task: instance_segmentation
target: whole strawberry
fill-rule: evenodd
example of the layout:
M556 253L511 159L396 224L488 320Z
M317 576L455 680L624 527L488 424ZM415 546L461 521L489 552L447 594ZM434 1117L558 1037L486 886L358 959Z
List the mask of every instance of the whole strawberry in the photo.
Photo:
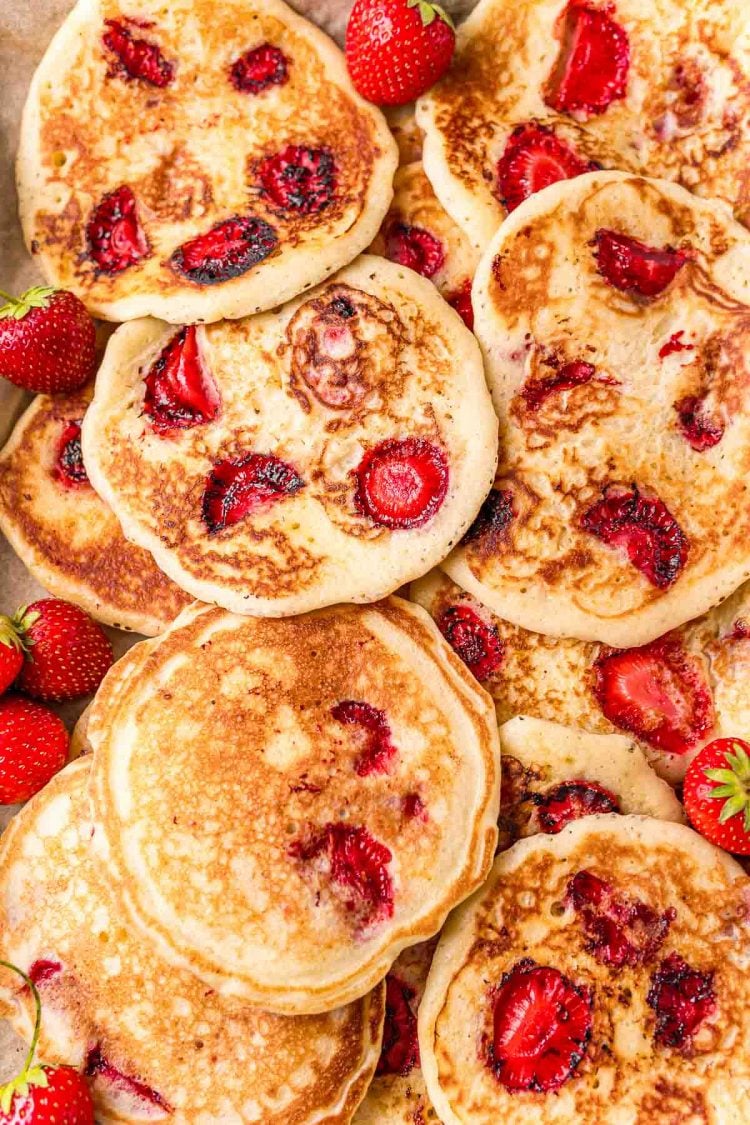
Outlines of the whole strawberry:
M683 799L688 818L695 829L711 842L731 853L744 856L750 855L750 743L738 738L719 738L706 745L691 762L684 779Z
M6 691L16 678L21 670L24 660L24 648L20 637L11 620L4 615L0 615L0 695Z
M94 692L114 661L111 645L100 625L76 605L48 597L19 610L12 623L26 651L23 667L17 681L17 687L32 697L43 700L66 701Z
M449 67L455 47L455 29L449 16L439 5L425 0L355 0L347 26L345 48L349 71L354 85L361 95L377 105L399 106L409 103L432 87Z
M55 393L72 391L79 388L93 376L96 364L96 336L94 323L80 300L71 292L35 286L17 300L0 290L0 296L7 301L0 309L0 376L33 393Z
M46 706L20 696L8 695L0 699L0 805L21 803L31 798L66 764L69 748L69 736L61 719Z

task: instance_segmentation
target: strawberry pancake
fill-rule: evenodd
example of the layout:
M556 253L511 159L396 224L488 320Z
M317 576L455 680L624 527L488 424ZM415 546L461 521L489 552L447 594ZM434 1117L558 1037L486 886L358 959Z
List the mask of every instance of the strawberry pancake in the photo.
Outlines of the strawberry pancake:
M723 211L673 185L610 172L558 183L527 202L504 223L479 266L473 291L476 326L501 427L501 459L495 486L463 544L443 566L452 577L500 615L530 630L627 647L648 643L726 598L750 573L750 507L747 496L750 467L750 234Z
M149 552L126 541L116 518L90 485L81 452L81 424L93 391L86 388L68 395L37 396L20 419L0 456L0 528L35 578L53 595L78 604L101 622L153 636L167 627L191 599L160 571Z
M483 1125L570 1122L612 1125L635 1121L658 1125L689 1121L742 1122L750 1118L750 912L750 883L737 863L685 826L638 817L604 816L576 820L556 835L524 839L498 858L488 882L448 923L435 954L419 1013L419 1039L423 1070L431 1099L444 1125Z
M204 1122L259 1120L270 1125L302 1125L322 1122L338 1125L348 1123L377 1065L383 1015L383 986L356 1003L324 1015L288 1018L257 1011L241 1001L210 992L195 978L162 962L126 923L110 895L108 873L94 854L86 791L89 761L81 761L64 770L27 806L4 835L0 852L0 957L22 968L36 984L43 1004L41 1058L76 1066L90 1082L98 1123L132 1123L163 1120L178 1125L200 1125ZM30 993L3 969L0 979L0 997L18 1033L30 1039L34 1019Z
M750 222L750 172L745 154L750 137L750 43L745 0L613 0L482 0L458 31L456 53L450 71L417 105L417 121L425 132L424 155L426 171L444 207L481 249L490 240L502 218L537 190L602 166L672 180L706 198L724 200L742 222Z
M497 430L477 342L428 281L402 266L365 255L325 285L273 312L239 321L175 329L151 318L121 327L111 338L82 431L84 457L93 485L118 516L128 538L151 551L163 571L195 597L241 613L287 615L342 601L368 602L385 595L437 564L466 531L491 486L497 458Z
M373 239L387 210L398 150L381 113L354 92L341 52L326 35L279 0L177 0L167 5L156 0L79 0L52 42L32 82L22 124L18 169L20 212L27 243L49 281L76 292L93 314L113 321L153 315L174 323L239 317L277 305L312 286L356 257Z
M499 795L499 747L492 703L421 610L396 598L365 608L345 606L288 619L247 618L204 606L186 610L171 631L128 654L130 673L106 679L90 713L87 736L94 751L92 793L97 823L96 845L113 876L116 895L136 925L169 962L191 970L212 987L286 1014L319 1012L362 995L383 977L401 949L434 936L451 908L473 891L486 875L496 844Z

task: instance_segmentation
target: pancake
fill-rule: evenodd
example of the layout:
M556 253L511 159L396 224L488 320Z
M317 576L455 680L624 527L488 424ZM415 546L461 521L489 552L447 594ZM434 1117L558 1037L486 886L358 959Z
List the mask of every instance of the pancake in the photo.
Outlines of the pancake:
M476 341L427 280L382 259L364 256L314 293L263 316L178 331L152 319L120 327L109 343L83 429L84 457L94 486L117 515L128 537L152 552L163 571L195 597L243 613L287 615L342 601L371 602L435 566L466 530L490 488L495 467L497 430Z
M168 634L135 650L131 674L105 683L92 707L87 734L94 751L92 790L101 862L111 871L116 895L134 924L169 962L192 971L211 987L284 1014L318 1013L362 995L383 977L402 949L434 936L451 908L482 884L498 839L499 749L492 702L442 639L425 612L396 598L365 609L343 606L293 619L252 619L200 605L186 611Z
M750 41L745 0L615 0L610 4L593 0L482 0L459 30L452 68L417 104L417 121L425 132L424 157L426 170L444 207L481 249L493 235L502 218L533 190L597 166L672 180L704 197L724 201L742 222L750 222L750 173L745 155L750 135Z
M394 179L394 200L377 237L370 248L370 252L382 255L431 279L441 294L462 317L469 328L473 327L473 314L471 302L471 285L480 256L462 231L445 212L435 196L421 163L417 160L399 168Z
M734 861L685 826L638 817L600 816L577 821L555 836L540 835L520 842L498 858L486 886L450 919L434 957L419 1015L419 1038L423 1069L430 1095L444 1125L546 1122L670 1125L675 1122L742 1123L750 1114L750 933L747 878Z
M399 165L405 165L420 160L422 151L422 133L416 122L414 103L405 106L395 107L385 107L383 111L392 134L397 144L399 153Z
M493 697L500 724L521 714L600 734L622 731L636 740L659 774L673 782L680 781L693 758L708 741L718 737L741 737L750 726L750 585L746 584L722 604L696 620L649 645L623 652L595 643L543 636L523 629L498 617L438 570L411 586L410 596L431 614L446 638Z
M126 541L116 519L88 482L80 451L80 426L93 390L86 388L70 395L37 396L21 417L0 456L0 529L34 577L53 595L75 603L103 623L149 635L161 632L191 600L159 570L149 552Z
M64 770L26 807L5 834L0 851L0 955L33 975L44 1005L39 1057L83 1069L90 1078L98 1123L167 1120L181 1125L249 1121L290 1125L349 1122L376 1066L380 1046L384 992L382 985L357 1003L322 1016L285 1018L258 1011L237 1000L211 993L196 979L163 963L125 923L108 891L108 875L93 858L86 789L89 761L84 760ZM29 1040L34 1018L29 993L16 989L16 978L2 971L2 994L18 1033Z
M373 240L388 206L398 151L381 113L358 96L351 85L341 52L326 35L278 0L139 0L136 11L121 0L80 0L54 38L33 79L23 117L17 172L21 219L27 244L50 284L74 290L95 316L118 321L153 315L174 323L235 318L275 306L318 283L356 257Z
M461 585L506 619L539 632L628 647L647 643L709 609L733 592L750 573L750 454L750 235L721 209L703 202L676 186L615 173L600 173L554 185L525 203L503 225L480 263L473 290L476 324L495 406L501 419L501 458L495 488L463 544L443 567Z

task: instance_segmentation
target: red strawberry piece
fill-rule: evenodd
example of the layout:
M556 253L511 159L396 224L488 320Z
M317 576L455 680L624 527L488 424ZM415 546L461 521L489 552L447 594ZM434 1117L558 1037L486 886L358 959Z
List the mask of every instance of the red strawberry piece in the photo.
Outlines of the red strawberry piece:
M714 418L706 412L705 399L697 396L687 396L678 401L674 407L678 417L679 428L692 449L698 452L702 452L717 445L721 440L724 434L724 426L722 422Z
M683 531L666 506L658 497L645 497L634 484L630 489L608 488L603 498L586 511L581 518L580 526L607 545L624 551L632 565L653 585L664 590L677 580L687 560L688 554L688 542Z
M620 812L619 800L616 795L596 782L583 780L574 780L557 785L543 794L533 794L531 799L536 808L537 818L542 831L549 834L557 834L569 823L588 815Z
M9 694L0 700L0 805L20 803L29 799L42 788L66 763L69 749L69 738L62 720L48 708L31 700Z
M63 701L77 698L94 692L113 662L112 647L100 625L76 605L52 597L37 601L18 611L13 622L23 641L27 654L18 682L18 688L36 699Z
M683 786L683 800L687 814L694 828L714 844L736 855L750 855L750 744L742 739L732 738L720 738L711 742L701 750L688 767Z
M215 465L208 478L202 500L202 512L203 520L210 534L223 530L258 512L273 503L294 495L305 487L305 482L290 464L272 455L251 453L239 459L220 461Z
M568 900L580 918L588 940L587 948L597 960L614 968L646 964L654 959L666 938L676 912L670 909L660 914L643 901L616 894L612 886L589 871L580 871L569 881L567 895Z
M568 144L559 138L551 128L534 123L527 123L517 126L511 133L502 156L497 164L497 188L500 199L509 214L533 194L559 181L569 179L597 169L599 165L583 158Z
M151 421L154 430L162 435L176 429L184 429L209 422L216 418L220 405L220 394L201 354L196 326L185 326L169 341L145 377L144 411Z
M173 82L175 69L174 64L166 59L157 45L144 38L137 38L123 23L110 19L105 21L106 31L103 36L103 43L116 59L109 72L109 76L118 75L127 80L136 79L154 87L165 88Z
M574 361L565 364L558 368L555 373L544 378L526 382L523 387L521 393L528 410L535 413L539 410L550 396L589 383L596 373L596 368L591 363L580 361Z
M689 1050L693 1039L701 1024L716 1011L717 1006L714 985L714 972L694 970L678 953L672 952L663 961L651 979L651 986L646 998L648 1005L655 1011L655 1023L654 1038L661 1045L682 1050Z
M230 69L230 82L240 93L258 94L273 86L284 85L288 80L288 60L281 49L268 43L263 43L257 47L250 49L234 61Z
M35 286L16 299L0 290L0 295L6 302L0 309L0 375L16 385L34 393L52 394L76 390L93 377L96 367L96 336L94 323L80 300L68 291Z
M409 793L404 796L402 803L403 815L408 820L418 819L426 823L429 819L429 815L423 800L418 793Z
M744 640L750 638L750 623L744 618L740 617L734 622L731 632L726 636L733 640Z
M346 700L335 705L330 711L334 720L344 725L357 727L363 748L355 764L356 773L362 777L377 773L386 773L397 750L391 739L391 731L384 711L377 709L364 701Z
M526 957L514 965L491 994L493 1009L493 1037L487 1053L489 1064L499 1082L510 1092L532 1091L541 1093L556 1090L572 1077L587 1049L591 1034L592 1000L588 989L575 983L555 968L540 965Z
M96 1046L90 1050L86 1060L85 1073L95 1086L101 1083L110 1097L119 1094L125 1094L129 1101L135 1100L145 1110L162 1110L158 1117L165 1116L174 1112L163 1096L139 1078L124 1073L113 1065L104 1055L100 1047Z
M422 0L355 0L347 26L345 44L346 59L353 84L362 96L378 105L404 105L414 100L435 84L449 68L455 46L455 31L452 21L440 5Z
M436 623L442 634L454 650L478 680L485 680L498 669L502 662L504 654L504 649L497 627L484 621L469 605L449 605L437 619Z
M394 895L392 879L388 866L393 858L390 850L372 836L365 827L339 823L327 825L305 842L296 842L290 849L290 855L307 862L318 861L320 874L329 878L340 895L347 910L352 913L360 926L369 926L391 917L394 909Z
M411 269L427 278L432 278L444 266L445 256L442 244L433 234L422 228L397 221L390 224L386 232L385 247L385 256L390 260Z
M278 246L278 238L272 226L263 220L252 216L242 217L237 216L218 223L208 231L183 244L174 251L170 259L170 264L175 271L199 285L219 284L244 274L271 254Z
M657 749L674 754L685 754L709 734L715 722L712 696L699 661L685 650L678 639L667 636L641 647L602 653L594 664L594 693L605 716L618 728L630 732Z
M136 264L150 253L150 247L138 216L137 205L134 193L128 185L123 185L103 197L92 213L87 224L86 231L89 255L100 272L112 275L123 271Z
M357 485L354 499L357 510L377 524L392 529L409 529L422 526L433 518L445 499L448 487L449 472L447 460L441 449L427 440L419 438L387 439L366 452L356 471Z
M376 1070L376 1076L391 1075L407 1076L420 1061L417 1033L417 1019L411 1004L416 994L414 989L390 972L386 978L386 1010L381 1053Z
M672 354L679 353L683 351L694 350L694 345L688 343L683 340L684 330L680 330L672 334L660 349L658 355L661 360Z
M56 480L66 488L73 489L89 486L89 479L83 461L81 445L81 425L82 419L68 421L64 427L58 443L55 464L53 472Z
M669 286L688 260L688 254L670 247L656 248L616 231L599 228L595 235L593 244L598 271L611 286L630 295L650 299L657 297Z
M16 679L24 663L24 643L13 620L5 615L0 615L0 696L4 693Z
M484 553L492 554L499 550L501 544L506 537L506 532L516 515L513 505L513 497L511 492L507 490L493 489L483 503L479 513L464 537L463 543L479 546Z
M31 981L38 987L52 979L62 971L62 966L60 962L48 959L38 959L31 966L28 974Z
M336 190L336 170L333 155L328 148L310 148L299 145L289 144L278 152L264 159L258 164L257 173L262 192L278 210L307 214L322 212L331 202Z
M560 54L547 83L544 93L545 103L556 111L583 119L604 113L611 103L626 96L630 57L629 39L626 30L612 18L614 3L593 4L583 0L571 0L564 12L561 32L562 44Z
M446 299L451 306L461 317L468 328L473 331L475 321L472 300L472 283L471 279L467 279L459 289L447 295Z

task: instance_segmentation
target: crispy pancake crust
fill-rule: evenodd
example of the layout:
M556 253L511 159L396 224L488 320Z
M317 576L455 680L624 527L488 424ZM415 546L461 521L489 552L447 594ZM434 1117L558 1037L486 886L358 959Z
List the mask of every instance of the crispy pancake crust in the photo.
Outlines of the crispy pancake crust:
M32 83L23 119L17 171L21 217L27 243L50 283L76 291L94 315L117 321L152 315L175 323L243 316L278 304L312 286L354 258L372 241L390 201L390 184L397 161L397 147L380 112L358 96L351 85L342 54L326 35L278 0L178 0L168 5L152 0L139 0L137 20L128 21L132 8L118 0L80 0L51 43ZM271 225L277 242L269 255L241 275L208 284L190 279L169 264L176 249L228 219L249 215ZM260 162L290 145L324 151L333 160L332 187L319 210L279 205L261 189ZM120 272L98 272L88 250L87 226L100 201L125 184L132 190L147 252ZM122 25L130 36L157 46L174 71L164 87L123 75L117 58L103 43L109 20ZM283 52L287 80L254 93L235 89L230 76L234 61L265 43Z

